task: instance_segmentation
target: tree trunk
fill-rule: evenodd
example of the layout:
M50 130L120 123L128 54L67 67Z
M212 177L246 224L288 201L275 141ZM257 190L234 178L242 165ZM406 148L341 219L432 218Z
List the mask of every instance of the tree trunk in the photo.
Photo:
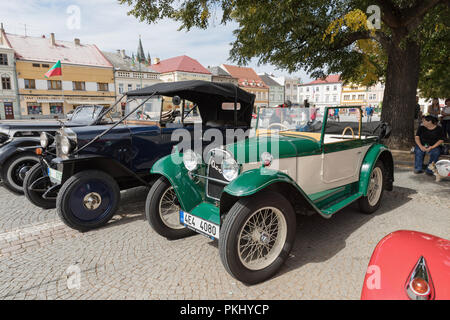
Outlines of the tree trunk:
M391 45L388 51L388 62L386 76L386 85L384 95L381 120L390 124L392 131L391 136L387 142L388 146L393 149L398 149L409 150L414 144L414 116L420 68L420 47L415 41L406 41L406 47L401 49L398 43Z

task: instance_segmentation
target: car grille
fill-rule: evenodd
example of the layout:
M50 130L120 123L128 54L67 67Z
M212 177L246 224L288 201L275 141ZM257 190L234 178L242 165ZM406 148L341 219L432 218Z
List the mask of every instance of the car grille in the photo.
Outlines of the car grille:
M220 200L220 197L224 188L228 183L224 178L222 174L222 161L225 157L226 151L221 149L212 149L210 155L208 162L207 175L208 178L206 184L206 195L210 198L216 200Z

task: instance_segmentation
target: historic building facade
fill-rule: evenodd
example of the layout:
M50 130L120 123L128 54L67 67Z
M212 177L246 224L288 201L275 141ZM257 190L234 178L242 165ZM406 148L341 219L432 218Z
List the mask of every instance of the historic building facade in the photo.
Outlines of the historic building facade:
M285 90L284 85L283 85L276 81L274 77L266 73L262 74L258 74L258 75L262 80L269 88L269 106L275 106L283 104L285 101Z
M60 118L79 105L94 104L109 106L113 104L115 100L114 74L112 65L95 45L81 43L79 39L75 38L73 42L56 40L55 35L36 37L22 36L4 33L4 37L15 53L17 78L20 104L20 113L22 118ZM57 61L61 61L62 69L62 75L47 79L43 76Z
M310 105L314 105L317 109L318 107L323 114L325 107L333 107L341 105L341 94L343 82L340 79L340 75L331 75L323 79L317 79L314 81L304 84L298 85L298 95L300 103L303 103L306 99Z

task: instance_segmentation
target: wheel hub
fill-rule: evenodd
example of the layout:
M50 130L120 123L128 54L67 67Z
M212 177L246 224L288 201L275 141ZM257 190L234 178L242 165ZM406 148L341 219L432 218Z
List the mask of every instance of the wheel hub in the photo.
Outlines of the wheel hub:
M95 192L91 192L84 197L83 202L84 206L89 210L94 210L98 208L101 204L102 200L101 196L97 193Z
M20 168L18 172L18 175L20 179L24 180L27 172L29 171L31 167L29 166L24 166Z

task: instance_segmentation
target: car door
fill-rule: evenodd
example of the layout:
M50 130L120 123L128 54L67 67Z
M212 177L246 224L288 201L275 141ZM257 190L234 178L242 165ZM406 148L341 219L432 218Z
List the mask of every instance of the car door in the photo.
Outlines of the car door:
M370 146L361 137L361 109L355 108L347 115L340 117L340 121L329 119L327 109L326 114L328 119L324 119L325 126L323 130L322 145L323 147L322 156L321 181L325 190L349 184L359 180L359 174L362 162L366 153Z

